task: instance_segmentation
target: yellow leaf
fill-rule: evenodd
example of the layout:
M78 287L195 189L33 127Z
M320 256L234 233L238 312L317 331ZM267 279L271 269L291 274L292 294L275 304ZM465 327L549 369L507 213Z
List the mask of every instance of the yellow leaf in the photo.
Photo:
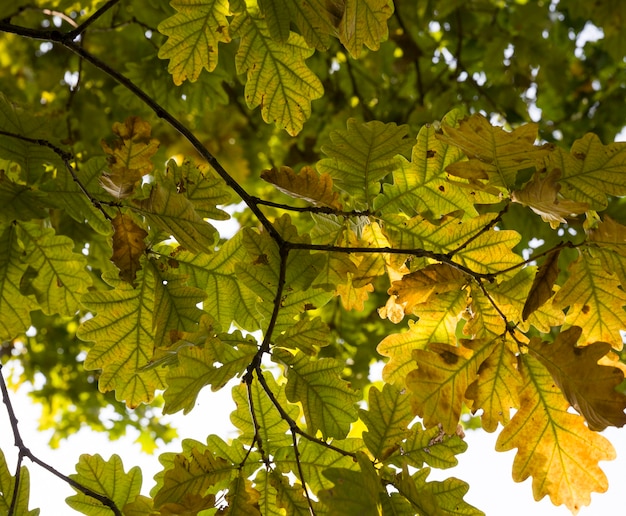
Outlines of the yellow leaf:
M372 50L378 50L381 42L388 38L387 20L391 17L394 11L393 3L388 0L346 0L345 5L345 10L338 27L340 41L355 59L361 56L363 44Z
M610 351L611 347L609 343L599 342L580 348L576 344L581 334L581 328L575 326L560 333L553 343L542 342L537 338L533 338L529 346L530 352L541 361L551 374L554 380L569 402L586 419L590 430L602 431L608 426L622 427L626 423L626 415L623 411L626 407L626 396L614 389L624 380L624 374L619 368L599 365L598 361Z
M513 465L513 478L517 483L533 476L533 493L536 501L548 495L555 505L566 505L574 514L584 505L590 504L590 492L606 492L609 483L597 463L602 460L611 460L615 458L615 452L609 441L586 426L583 417L567 411L569 405L556 385L547 369L531 356L521 355L520 369L524 385L520 391L520 409L500 434L496 444L496 451L506 451L514 448L518 449Z
M159 24L158 31L169 38L159 49L158 57L162 59L170 59L168 70L172 76L175 84L180 86L187 78L193 83L197 80L203 68L210 72L215 69L218 59L218 43L223 42L229 42L228 21L226 17L229 13L229 4L227 0L174 0L169 3L178 12Z
M272 39L265 20L252 17L244 12L237 15L231 25L231 35L240 38L239 49L236 55L236 67L239 74L246 73L245 97L248 107L253 108L260 105L263 119L285 129L292 136L298 134L311 112L311 102L323 95L324 88L318 77L306 66L305 61L314 51L306 43L302 36L292 32L286 42L281 43Z
M416 307L415 312L420 318L418 322L410 321L408 330L402 333L389 335L380 342L377 348L378 353L390 358L383 370L383 381L404 387L407 374L415 368L412 351L416 349L424 349L429 342L436 342L452 344L456 341L455 334L457 324L467 304L467 295L465 291L457 290L438 296L436 303L425 303Z
M525 185L522 190L511 192L511 200L529 207L532 211L541 216L542 220L549 223L552 229L556 229L560 223L567 223L566 217L584 213L589 210L589 204L582 202L578 202L563 198L559 193L561 186L557 181L562 173L559 169L554 168L546 175L535 174L532 180Z
M456 431L462 408L466 390L471 383L476 380L478 370L481 364L491 353L494 347L494 341L475 340L471 349L464 344L457 346L452 346L448 344L434 343L430 344L427 350L418 349L413 351L413 357L417 363L418 369L411 372L406 379L407 386L413 393L411 400L415 413L424 419L424 425L428 428L441 424L445 433L452 434Z
M316 205L322 205L330 207L337 210L341 210L342 206L339 200L339 194L333 190L333 181L331 176L327 173L319 174L316 170L311 167L306 166L301 169L299 173L296 173L289 167L284 166L279 169L264 170L261 174L262 179L273 184L281 191L286 194L296 198L301 198Z
M553 287L558 276L559 270L558 265L558 261L560 254L560 249L549 254L544 262L538 269L529 292L526 299L522 313L522 318L525 322L531 314L545 303L553 294Z
M534 143L537 138L537 124L525 124L510 132L506 132L501 128L492 126L482 114L475 114L470 117L460 121L458 128L442 125L443 135L438 136L445 142L457 146L466 154L469 160L449 165L446 170L453 175L469 179L488 179L489 185L498 187L508 191L516 182L518 172L530 168L539 169L543 165L543 161L550 149L545 146L535 146Z
M399 281L394 282L388 292L391 295L397 296L397 303L403 305L406 313L411 313L415 305L427 302L432 295L439 295L454 290L460 289L467 281L467 276L462 272L446 264L442 263L429 265L425 268L406 275Z
M132 194L144 175L148 174L153 170L153 165L150 159L156 152L160 143L155 139L150 138L151 132L150 124L136 116L132 116L127 118L124 124L118 123L113 124L113 132L119 137L110 147L105 141L101 143L103 149L108 156L109 171L100 178L100 184L109 194L118 199L128 198Z
M607 216L604 216L604 220L598 224L597 228L590 230L588 235L589 241L593 245L592 254L599 257L604 268L608 271L614 273L618 276L622 288L626 288L626 226L620 224Z
M132 285L135 282L137 271L141 269L140 259L146 248L144 238L149 234L136 224L130 216L120 213L113 219L112 223L114 228L113 241L113 253L111 260L120 270L119 275L120 279Z
M559 148L549 156L548 168L557 168L562 171L561 182L565 196L576 201L589 203L592 209L604 209L607 205L607 195L620 196L626 195L626 184L624 180L624 167L626 163L626 144L622 142L617 142L604 146L596 134L587 133L583 138L575 141L569 153Z
M347 310L353 310L362 311L364 308L364 303L368 298L368 293L374 291L374 286L370 283L360 287L354 287L352 275L349 273L347 282L343 284L338 285L335 294L341 296L341 300L343 307Z
M598 341L608 342L617 350L622 350L623 344L619 331L626 328L626 312L623 308L626 303L626 293L619 288L619 282L615 275L608 275L601 264L599 259L594 258L582 253L577 260L569 266L569 278L555 296L553 302L554 307L562 309L569 307L565 321L567 326L580 326L582 330L582 340L581 345Z
M510 408L519 408L519 401L518 390L521 385L521 379L517 367L517 357L511 351L504 340L497 341L493 351L479 367L477 379L468 386L465 396L473 401L472 410L473 414L479 409L483 410L481 417L483 429L489 432L495 431L499 423L506 425L510 419Z

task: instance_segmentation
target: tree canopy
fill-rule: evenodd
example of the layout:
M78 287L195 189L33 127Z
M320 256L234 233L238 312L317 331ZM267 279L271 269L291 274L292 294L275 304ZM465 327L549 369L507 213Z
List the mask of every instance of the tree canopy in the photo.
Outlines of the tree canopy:
M20 365L20 382L33 383L32 398L44 406L41 428L55 428L52 447L86 424L115 438L136 427L145 451L156 451L176 434L158 416L192 410L201 389L220 390L231 382L237 438L208 434L205 442L185 440L180 453L164 453L151 496L141 495L142 475L130 456L105 458L87 449L72 474L41 462L21 440L5 378L0 383L19 452L16 468L0 456L0 506L2 514L33 514L26 458L65 479L78 492L66 502L80 513L98 515L375 515L482 515L463 498L470 486L453 476L442 482L427 479L432 468L453 468L465 448L464 431L498 432L497 450L517 449L511 479L532 478L532 494L576 512L609 486L599 462L615 458L613 446L599 431L626 424L623 339L626 324L626 144L613 142L626 123L625 3L612 1L440 0L171 0L15 0L0 4L0 358ZM370 367L384 360L383 382L370 381Z

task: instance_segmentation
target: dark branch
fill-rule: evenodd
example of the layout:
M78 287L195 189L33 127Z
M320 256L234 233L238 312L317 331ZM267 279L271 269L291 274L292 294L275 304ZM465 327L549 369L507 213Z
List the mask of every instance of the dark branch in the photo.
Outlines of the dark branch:
M13 433L15 446L18 448L20 457L24 457L28 458L32 461L64 481L79 491L86 495L99 501L104 505L110 508L116 516L122 516L122 512L118 508L113 500L82 485L69 477L64 475L51 466L37 458L25 445L19 432L18 421L15 415L2 372L2 366L0 363L0 390L2 393L3 401L6 406L8 415ZM19 482L19 477L16 473L16 485L12 507L16 499L17 485ZM17 465L22 461L20 458ZM13 514L9 511L9 515Z

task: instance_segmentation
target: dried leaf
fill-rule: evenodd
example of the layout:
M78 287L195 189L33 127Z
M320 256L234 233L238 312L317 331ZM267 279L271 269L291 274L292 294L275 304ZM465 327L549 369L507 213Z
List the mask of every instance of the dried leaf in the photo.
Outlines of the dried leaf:
M626 395L615 390L624 378L624 373L619 368L605 365L599 365L598 361L610 351L612 345L602 342L597 342L584 347L577 347L576 344L582 332L580 327L575 326L560 333L554 343L542 342L537 338L532 339L529 347L532 354L537 357L550 372L555 381L569 402L587 421L589 428L596 431L602 431L608 426L623 427L626 423Z
M522 313L522 318L525 322L531 314L545 303L553 294L553 287L559 274L558 261L560 254L560 249L549 254L544 262L538 269L529 292L526 299Z
M289 167L284 166L279 169L264 170L261 174L262 179L273 184L281 191L286 194L296 198L301 198L316 205L322 205L330 207L336 210L341 210L342 206L339 200L339 194L333 190L333 181L331 176L327 173L319 174L316 170L311 167L306 166L301 169L299 173L296 173Z
M120 213L111 221L114 227L113 242L113 254L110 260L119 268L119 278L133 286L136 278L137 271L141 269L140 259L146 248L144 238L149 234L134 222L134 220L128 215Z

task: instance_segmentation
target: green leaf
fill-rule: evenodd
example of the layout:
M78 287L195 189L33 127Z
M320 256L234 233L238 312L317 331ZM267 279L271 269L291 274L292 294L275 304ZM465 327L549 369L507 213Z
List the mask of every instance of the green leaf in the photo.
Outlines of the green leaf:
M0 255L0 312L2 316L0 320L0 341L8 341L25 332L30 324L30 311L35 309L39 306L32 298L21 293L21 282L24 275L27 271L27 266L21 262L22 251L18 245L16 225L8 225L2 232L0 236L0 247L3 251Z
M344 438L347 436L351 423L356 420L357 413L354 405L358 399L357 395L339 375L342 366L333 359L327 358L312 360L303 353L293 354L284 349L276 348L272 353L273 359L286 365L285 375L288 381L286 388L287 398L293 403L298 402L302 403L309 432L314 435L319 429L324 437Z
M192 410L195 405L196 398L203 387L210 385L213 391L220 390L230 379L243 373L258 350L256 343L252 338L245 339L239 331L231 335L226 334L214 336L208 336L201 347L190 346L182 344L176 353L178 365L170 368L167 374L167 382L168 386L164 393L165 404L164 413L174 413L183 408L185 414Z
M94 345L90 350L85 361L85 368L89 370L102 369L98 386L103 393L115 389L117 400L125 400L128 407L134 407L141 403L146 403L153 399L155 390L164 388L165 372L157 368L141 369L150 363L154 349L154 278L149 269L138 273L136 289L114 277L105 275L104 279L115 289L107 291L96 291L85 294L81 302L96 315L82 324L76 334L83 340L94 341Z
M302 319L292 326L288 327L286 331L277 337L275 343L277 346L291 349L297 349L311 356L315 355L319 349L328 345L330 338L330 329L319 317L311 318L307 317Z
M383 491L380 480L371 462L362 454L358 454L357 457L361 472L345 469L329 468L323 474L336 485L332 488L320 491L319 497L326 507L327 515L338 516L350 514L368 516L378 516L381 512L381 495Z
M76 468L77 473L69 476L76 482L112 500L118 508L122 508L128 503L134 500L141 490L142 476L140 468L135 466L127 474L124 470L121 458L115 454L106 462L99 454L95 455L81 455ZM99 516L107 516L111 514L111 509L95 499L80 492L66 499L67 504L74 509L84 514Z
M339 39L349 52L352 57L356 59L361 56L363 44L371 50L378 50L381 42L388 38L387 20L394 14L394 4L388 0L346 0L345 5L345 10L338 27Z
M603 209L607 206L607 195L621 196L626 195L626 185L623 180L624 168L626 164L626 144L622 142L615 142L604 146L596 134L589 133L575 141L569 153L562 149L558 149L550 157L548 163L549 167L561 170L560 182L563 186L562 193L568 198L576 201L589 203L592 209L598 210Z
M202 288L208 293L203 305L205 311L215 317L222 326L227 327L234 321L246 330L253 331L261 328L261 315L257 309L257 303L258 295L244 286L235 273L237 263L246 258L246 252L243 242L243 231L240 232L223 244L219 251L213 254L193 253L180 248L171 253L169 260L176 266L180 267L181 272L189 276L189 285Z
M4 453L0 449L0 512L3 514L9 514L9 509L12 504L15 486L15 479L8 470L8 466L5 459ZM28 510L29 501L30 483L29 471L25 466L21 466L19 473L19 486L17 495L18 497L14 507L14 514L18 515L39 516L40 509Z
M0 202L3 208L0 212L0 222L4 224L17 220L28 221L32 219L42 219L46 218L47 212L43 209L50 201L40 192L26 185L22 185L14 182L7 178L4 172L0 171Z
M260 493L252 487L250 479L245 478L241 473L232 480L228 487L228 492L225 497L228 504L228 514L234 516L261 516L261 514L256 506L260 497Z
M19 223L19 234L24 243L25 252L24 261L37 273L29 281L28 290L33 292L44 313L49 314L73 315L78 309L81 294L85 293L91 284L91 278L85 269L86 265L86 260L84 256L72 252L74 244L70 238L55 234L54 230L50 228L42 229L38 224L28 223Z
M197 288L186 285L187 276L174 273L172 269L168 269L164 263L148 260L145 265L151 267L151 271L154 278L154 302L153 317L154 339L162 345L166 345L168 341L173 343L177 338L175 331L192 331L196 329L203 313L197 306L206 296L205 292Z
M193 82L197 80L203 68L210 72L214 70L217 64L218 54L218 46L220 42L226 43L230 41L228 26L229 4L227 0L172 0L170 4L176 9L177 13L160 23L158 27L159 32L168 37L167 41L160 47L158 56L162 59L170 59L168 70L172 75L175 84L180 85L187 79Z
M397 165L393 172L393 185L384 184L384 194L378 197L374 205L375 209L395 213L401 210L408 216L422 215L437 219L454 211L462 210L469 215L477 215L473 202L478 201L476 191L470 184L450 180L446 170L448 166L461 160L464 154L455 146L444 143L438 138L436 129L430 125L425 125L420 131L413 149L410 163L403 157L398 158ZM446 116L442 122L453 125L459 113L453 112Z
M311 113L311 101L321 97L323 93L323 86L317 76L306 66L305 61L313 52L301 36L292 32L284 44L273 40L264 20L255 18L246 13L240 13L235 18L231 26L231 35L240 37L240 45L236 57L236 63L238 74L248 73L245 89L245 98L249 107L254 108L260 105L263 118L267 123L272 122L284 129L292 136L298 134Z
M309 441L305 439L298 440L299 462L306 480L313 492L317 492L322 489L330 488L333 484L324 474L327 468L337 468L358 471L358 465L351 457L343 455L331 449ZM298 467L293 446L280 448L276 453L275 458L277 470L283 473L291 472L298 476ZM348 438L341 441L340 449L353 453L365 449L363 443L360 439Z
M463 439L462 433L456 431L453 435L446 434L439 425L425 430L420 423L416 422L411 428L408 437L402 441L398 449L385 462L399 467L408 466L420 469L426 464L439 469L451 468L458 464L457 455L466 451L467 445Z
M318 162L318 171L330 174L336 186L352 196L352 202L355 207L364 205L371 206L375 197L380 191L380 181L397 167L395 156L406 151L409 144L407 137L408 128L391 123L387 124L376 121L361 123L349 118L346 130L336 130L330 133L330 143L323 145L322 150L328 157Z
M290 0L261 0L257 3L266 20L271 37L282 43L286 42L290 34L290 23L293 22L298 29L308 45L318 50L326 50L330 43L330 36L334 34L337 17L342 13L336 12L340 7L320 0L306 0L302 1Z
M75 220L80 223L87 222L94 230L103 235L107 236L111 234L111 224L105 218L102 212L94 206L74 179L65 166L57 170L57 176L42 185L40 190L49 193L47 200L56 207L64 210ZM102 157L97 157L88 161L79 168L74 169L75 175L88 192L96 198L104 197L104 191L100 185L98 180L107 169L106 160Z
M150 222L175 237L182 246L193 252L199 252L212 253L218 238L218 231L203 219L194 208L192 203L185 196L157 184L151 187L149 198L141 201L134 201L137 206Z
M367 428L363 433L363 441L376 459L383 460L398 449L401 441L409 434L408 425L414 417L411 411L410 395L389 384L384 384L382 392L372 386L369 392L369 410L359 410L360 416Z
M59 127L54 127L62 122L61 118L49 112L45 113L33 111L10 100L4 93L0 91L0 130L32 139L38 139L56 142L55 135L59 132ZM29 142L10 136L0 134L0 158L18 163L21 168L20 179L31 184L37 183L42 176L47 165L52 165L59 170L65 166L60 157L48 146L33 142Z
M213 450L192 447L187 454L175 454L172 468L166 471L163 479L163 483L154 496L154 504L157 509L165 504L173 503L186 504L186 495L196 493L204 495L210 487L214 487L214 492L221 487L226 487L229 481L238 476L238 466L219 456Z
M180 166L173 160L168 160L163 180L175 186L177 192L182 194L191 201L196 212L203 218L208 218L216 220L228 220L230 215L216 206L220 205L226 205L231 203L233 199L232 192L226 185L223 180L219 177L209 168L196 166L188 160L184 161Z
M231 420L235 426L241 430L241 439L247 442L252 442L257 432L262 441L264 452L272 454L278 448L291 445L293 442L288 423L283 419L272 401L256 377L251 385L252 408L251 408L246 384L241 384L233 388L233 399L238 407L231 415ZM297 420L300 412L298 407L289 403L285 394L285 388L278 385L271 373L266 371L263 375L275 398L281 406L293 420ZM259 429L255 429L251 416L253 406Z

